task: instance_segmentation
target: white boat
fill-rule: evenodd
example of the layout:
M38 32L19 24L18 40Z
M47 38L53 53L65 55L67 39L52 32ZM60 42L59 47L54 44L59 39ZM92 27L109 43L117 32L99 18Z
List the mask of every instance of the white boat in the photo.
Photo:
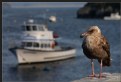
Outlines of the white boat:
M54 16L50 16L49 19L51 22L56 22L56 17Z
M38 24L34 24L34 21L32 20L28 20L30 21L22 26L24 27L22 27L24 31L23 32L21 43L21 46L18 46L12 47L9 49L17 58L19 64L28 63L42 62L51 61L66 59L68 58L75 57L76 50L74 48L68 47L63 47L59 45L56 41L57 35L54 35L54 32L47 29L46 25Z
M108 16L104 17L104 20L121 20L121 15L120 17L119 13L112 13L111 16Z

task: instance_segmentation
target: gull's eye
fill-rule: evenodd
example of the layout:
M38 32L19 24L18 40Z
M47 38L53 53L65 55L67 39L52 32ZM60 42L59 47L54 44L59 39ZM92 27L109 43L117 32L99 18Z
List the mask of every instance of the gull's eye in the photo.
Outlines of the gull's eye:
M92 29L87 32L92 33L95 31Z

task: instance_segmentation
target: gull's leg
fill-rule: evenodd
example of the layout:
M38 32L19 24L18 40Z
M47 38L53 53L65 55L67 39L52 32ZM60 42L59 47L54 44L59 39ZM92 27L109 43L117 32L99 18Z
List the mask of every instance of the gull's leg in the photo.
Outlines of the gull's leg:
M91 64L92 72L91 76L90 74L89 77L95 77L94 68L94 63L92 58L91 60Z
M99 76L100 80L102 77L106 78L106 76L103 76L102 73L102 60L101 58L100 68L100 72Z
M100 71L99 78L102 78L102 61L101 59L100 67Z

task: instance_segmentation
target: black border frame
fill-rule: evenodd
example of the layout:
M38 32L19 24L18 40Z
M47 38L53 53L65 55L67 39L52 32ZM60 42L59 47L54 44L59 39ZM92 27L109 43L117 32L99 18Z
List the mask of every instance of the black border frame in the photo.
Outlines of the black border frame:
M100 0L102 1L98 0L58 0L60 1L54 0L4 0L1 2L121 2L120 0Z

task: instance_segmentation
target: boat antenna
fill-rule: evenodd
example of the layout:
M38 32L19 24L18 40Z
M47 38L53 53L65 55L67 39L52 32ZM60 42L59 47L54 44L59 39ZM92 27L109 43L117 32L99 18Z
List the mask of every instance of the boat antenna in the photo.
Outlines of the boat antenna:
M47 23L48 19L47 17L46 19L46 13L44 16L45 27L48 29L48 21Z

